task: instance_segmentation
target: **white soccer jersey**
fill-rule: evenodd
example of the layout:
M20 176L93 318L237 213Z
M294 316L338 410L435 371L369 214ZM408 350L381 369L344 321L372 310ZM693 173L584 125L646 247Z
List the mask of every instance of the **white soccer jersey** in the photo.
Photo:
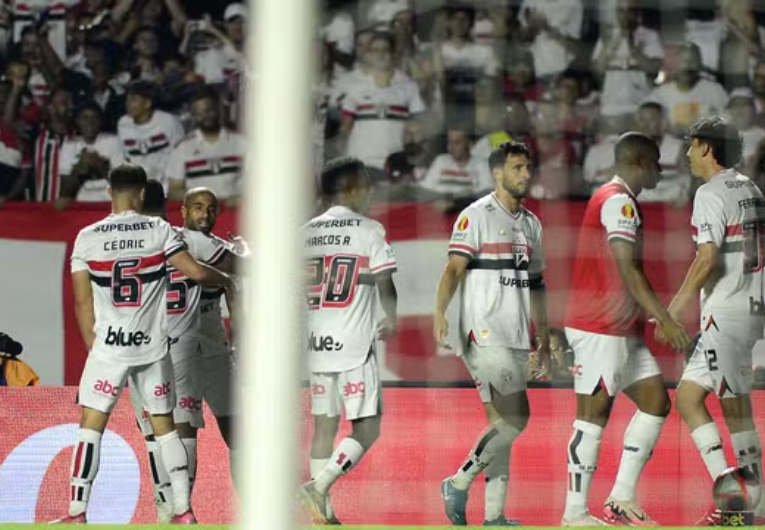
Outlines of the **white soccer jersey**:
M542 246L542 227L538 218L523 207L516 215L509 212L492 193L472 203L462 212L455 223L449 246L449 253L467 257L470 261L460 288L462 299L460 310L460 345L464 347L471 342L481 346L495 346L526 350L531 348L530 327L530 286L540 280L545 268L545 261Z
M150 179L155 179L163 183L166 193L168 188L168 184L165 177L165 170L170 154L174 148L184 138L184 131L181 123L177 117L163 111L155 110L150 120L143 124L137 125L131 117L126 115L119 119L117 128L119 137L123 146L125 158L130 162L144 167Z
M199 306L201 338L203 343L211 343L221 344L226 342L226 333L222 322L221 299L225 291L220 288L203 288L201 293ZM186 230L185 235L197 239L196 244L205 251L201 260L214 267L219 264L230 254L236 254L234 244L213 234L207 234L197 231Z
M168 271L169 277L167 289L168 334L172 338L177 338L190 332L197 332L200 319L200 305L202 289L201 285L189 279L185 275L168 264ZM176 228L188 246L188 251L197 261L213 265L219 262L225 255L225 246L221 244L216 236L206 234L184 228Z
M384 227L379 223L342 206L334 206L302 227L307 277L307 344L311 371L315 373L335 373L353 369L365 362L375 339L376 324L373 318L376 298L375 277L383 273L390 273L396 270L396 262L393 251L386 239Z
M62 176L70 175L75 165L79 162L82 152L87 151L94 152L110 161L110 167L113 168L124 162L124 154L121 143L116 135L107 133L100 133L93 144L88 144L80 137L64 140L59 155L59 171ZM108 179L86 180L78 192L76 200L81 202L110 201L107 191L108 185Z
M718 173L697 190L692 215L692 226L693 240L698 245L712 242L722 253L722 271L707 282L701 290L701 329L724 325L726 334L748 336L752 340L761 339L763 335L763 319L765 312L763 301L763 265L765 261L765 197L753 182L733 169Z
M77 3L70 0L59 2L52 0L24 0L14 2L13 17L13 42L21 42L22 32L25 27L33 25L47 9L46 22L48 28L48 39L53 50L59 55L60 59L65 59L66 41L66 23L67 7Z
M347 155L356 157L372 167L383 169L388 156L403 149L406 122L415 114L423 112L425 108L417 84L404 74L397 71L394 75L389 86L378 87L370 76L359 76L354 84L349 87L342 106L342 113L354 117L354 124L348 138Z
M440 193L446 193L458 196L467 196L489 191L494 188L495 184L489 171L488 162L472 157L463 165L459 165L450 154L444 153L435 158L424 177L418 184L422 187Z
M75 242L71 258L71 272L89 271L94 293L95 329L96 337L91 354L115 363L136 366L152 363L168 353L168 330L166 314L166 260L176 253L186 249L186 244L167 222L130 211L112 215L81 230Z
M235 198L241 194L241 178L245 148L244 138L239 134L223 129L217 141L212 143L208 142L198 128L183 139L171 153L165 171L167 180L181 180L185 182L187 188L202 186L209 188L221 199Z

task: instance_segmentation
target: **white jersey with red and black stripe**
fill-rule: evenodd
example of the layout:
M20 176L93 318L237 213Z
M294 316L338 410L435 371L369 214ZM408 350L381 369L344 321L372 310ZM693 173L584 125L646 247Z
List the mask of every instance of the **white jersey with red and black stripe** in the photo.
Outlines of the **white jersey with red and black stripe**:
M152 363L168 353L168 330L166 304L166 259L188 247L182 237L166 222L158 218L144 216L131 210L111 215L81 230L75 242L71 258L71 272L88 271L92 282L95 317L95 341L90 354L124 365L137 366Z
M695 245L712 244L722 253L722 270L709 279L701 291L701 330L725 322L728 335L740 335L753 340L763 338L763 320L765 313L763 302L763 279L765 260L765 199L761 191L750 179L733 169L728 169L718 173L698 189L694 202L692 217L692 232Z
M182 180L187 188L202 186L209 188L221 199L235 198L241 194L241 177L245 147L244 138L239 134L222 129L216 142L208 142L204 137L201 131L197 129L183 139L171 153L165 171L167 181Z
M177 338L184 334L191 332L196 333L200 328L200 306L202 299L202 286L191 280L168 264L168 271L170 279L167 291L168 305L168 324L170 337ZM177 229L188 246L188 251L196 260L213 266L222 260L227 250L226 243L216 236L198 231L194 231L187 228L179 228ZM224 290L215 289L219 299Z
M34 143L32 164L34 172L34 200L40 202L53 201L59 198L61 189L60 155L63 144L67 139L72 139L71 135L59 135L48 129L41 129Z
M14 2L13 17L13 42L20 42L24 28L34 24L44 17L47 28L48 39L52 48L62 60L66 59L66 23L67 5L73 5L76 1L57 2L50 0L24 0Z
M171 152L184 136L183 126L178 118L164 111L155 110L149 121L139 125L129 116L123 116L118 123L118 135L122 143L126 160L130 162L144 167L150 179L155 179L163 183L166 192L168 187L165 175L166 166Z
M501 204L493 192L474 202L461 212L454 225L448 252L468 258L469 262L460 288L461 300L459 323L460 342L457 354L462 355L468 344L474 343L480 346L493 346L527 350L531 348L530 290L544 287L542 276L545 269L541 222L533 213L521 206L517 213L512 213Z
M336 373L354 369L365 362L375 339L376 325L374 318L376 295L376 279L381 275L394 273L397 265L393 250L387 241L384 227L378 222L342 206L333 206L320 216L314 218L301 228L307 275L307 346L311 371L315 373Z

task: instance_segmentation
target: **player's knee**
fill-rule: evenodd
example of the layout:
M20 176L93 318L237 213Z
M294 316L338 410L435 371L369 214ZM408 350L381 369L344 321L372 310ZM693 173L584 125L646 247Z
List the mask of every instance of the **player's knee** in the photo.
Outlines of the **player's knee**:
M658 392L652 395L650 399L640 405L640 411L646 414L662 417L667 417L671 410L671 402L668 394L666 390L661 391L663 392Z

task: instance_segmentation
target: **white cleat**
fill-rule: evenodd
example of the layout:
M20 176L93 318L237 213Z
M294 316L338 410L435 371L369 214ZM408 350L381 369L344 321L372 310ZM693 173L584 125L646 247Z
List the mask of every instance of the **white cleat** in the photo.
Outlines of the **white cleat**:
M588 513L588 514L580 518L569 520L565 518L562 519L561 524L562 527L582 527L605 526L612 526L602 520L595 517Z

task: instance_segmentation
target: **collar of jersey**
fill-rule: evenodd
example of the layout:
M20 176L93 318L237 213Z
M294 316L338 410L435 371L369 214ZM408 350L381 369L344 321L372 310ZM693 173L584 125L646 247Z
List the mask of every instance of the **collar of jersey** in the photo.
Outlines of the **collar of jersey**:
M138 213L134 210L128 210L118 213L112 213L111 212L110 217L124 216L131 215L135 215Z
M724 168L724 169L714 174L710 179L711 180L716 178L719 177L731 175L731 176L735 176L735 170L732 168Z
M342 205L332 205L327 211L327 213L334 210L339 210L343 212L354 213L351 209L346 206Z
M631 189L626 182L617 175L613 177L611 182L614 182L624 187L628 191L630 195L634 197L635 193Z
M496 192L491 192L491 197L504 212L509 215L515 219L519 217L522 212L523 207L521 204L519 211L515 214L509 211L499 200L496 196Z

